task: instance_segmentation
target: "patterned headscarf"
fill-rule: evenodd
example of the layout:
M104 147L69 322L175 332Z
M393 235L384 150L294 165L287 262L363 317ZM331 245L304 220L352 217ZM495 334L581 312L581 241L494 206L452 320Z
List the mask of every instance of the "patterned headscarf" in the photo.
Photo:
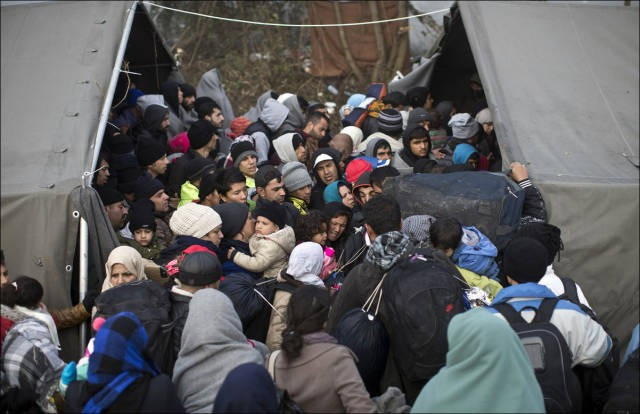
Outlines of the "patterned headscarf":
M376 237L367 253L366 260L378 266L384 270L389 270L405 253L410 246L411 245L409 237L398 231L391 231Z
M99 413L110 407L123 392L135 381L144 375L157 376L159 372L154 363L143 355L143 351L147 345L148 337L145 329L136 315L130 312L121 312L106 320L96 335L94 345L94 351L89 358L89 364L87 378L89 384L102 385L102 389L94 395L84 406L82 413Z

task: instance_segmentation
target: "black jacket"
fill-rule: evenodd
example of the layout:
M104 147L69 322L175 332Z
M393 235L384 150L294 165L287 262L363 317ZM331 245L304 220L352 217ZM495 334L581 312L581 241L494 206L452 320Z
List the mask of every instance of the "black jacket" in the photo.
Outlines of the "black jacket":
M188 314L191 297L179 294L172 291L170 292L171 308L170 316L173 322L172 339L174 355L174 360L178 360L177 359L181 344L181 337Z

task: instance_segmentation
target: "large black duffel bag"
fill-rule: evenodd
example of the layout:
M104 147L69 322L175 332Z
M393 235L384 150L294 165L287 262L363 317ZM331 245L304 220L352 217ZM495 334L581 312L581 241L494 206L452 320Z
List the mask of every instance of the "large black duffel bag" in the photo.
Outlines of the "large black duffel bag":
M448 216L457 218L464 225L477 227L500 249L518 225L522 212L525 197L524 192L514 181L503 174L480 171L465 171L445 174L425 173L394 177L385 181L384 192L394 197L400 205L403 217L427 214L438 218Z

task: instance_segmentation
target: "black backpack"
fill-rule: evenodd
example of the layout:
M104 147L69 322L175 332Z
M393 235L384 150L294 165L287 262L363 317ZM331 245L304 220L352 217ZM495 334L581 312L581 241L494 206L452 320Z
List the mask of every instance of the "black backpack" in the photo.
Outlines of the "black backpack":
M509 304L503 302L491 306L502 314L518 335L533 366L536 377L543 393L546 412L581 412L582 399L581 386L578 378L572 370L572 355L565 339L556 326L550 322L551 317L558 302L559 298L544 298L538 308L526 307L521 310L532 309L536 312L533 320L529 323Z
M152 280L141 280L120 285L109 289L103 292L96 298L95 305L97 309L95 316L100 316L108 318L122 312L132 312L138 317L145 328L148 336L148 343L146 351L155 362L160 371L166 374L171 374L174 362L172 345L173 323L170 316L171 304L169 291Z
M446 354L448 350L447 333L448 323L456 315L465 311L464 307L462 278L453 264L440 252L425 248L421 248L414 251L410 256L400 260L389 272L383 284L384 322L390 337L390 351L397 367L408 404L412 404L426 382L438 372L446 363Z
M331 333L339 342L352 350L358 359L356 365L369 394L373 396L381 395L380 382L384 372L387 360L389 348L389 337L387 331L377 315L382 295L381 287L387 274L385 274L365 303L361 308L354 308L345 313L333 329Z
M573 368L581 383L583 395L583 413L587 414L592 413L601 413L608 398L609 389L619 369L620 362L619 357L619 341L602 322L598 319L593 310L580 302L577 291L576 283L570 278L565 277L561 278L565 292L558 298L570 301L578 306L595 321L601 325L609 335L612 340L612 347L610 352L606 359L599 365L595 367L587 367L579 365Z

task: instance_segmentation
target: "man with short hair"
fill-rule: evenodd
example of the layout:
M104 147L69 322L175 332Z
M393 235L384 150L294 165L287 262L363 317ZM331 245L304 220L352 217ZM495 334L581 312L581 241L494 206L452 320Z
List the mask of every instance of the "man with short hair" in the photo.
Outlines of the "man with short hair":
M309 114L306 125L300 132L306 141L306 146L307 154L314 154L318 149L320 140L325 136L326 132L329 127L330 121L326 114L318 111L315 111ZM313 167L313 166L310 158L307 161L307 167L310 171Z
M397 170L403 174L408 174L412 173L413 168L416 162L421 159L430 158L431 148L430 138L428 132L420 125L413 124L407 127L402 136L403 149L395 153L392 164Z
M294 227L297 219L300 213L291 202L285 202L286 191L284 187L284 180L281 172L271 165L264 165L258 169L255 175L255 182L258 198L256 204L256 209L266 201L273 201L285 207L286 216L285 221L287 225Z
M388 178L392 177L396 177L400 175L399 171L395 168L390 166L385 166L383 167L379 167L375 169L371 172L369 176L371 185L376 195L379 195L383 193L384 184Z

